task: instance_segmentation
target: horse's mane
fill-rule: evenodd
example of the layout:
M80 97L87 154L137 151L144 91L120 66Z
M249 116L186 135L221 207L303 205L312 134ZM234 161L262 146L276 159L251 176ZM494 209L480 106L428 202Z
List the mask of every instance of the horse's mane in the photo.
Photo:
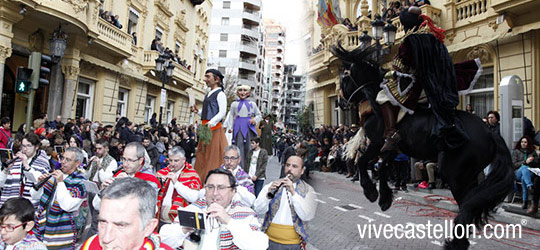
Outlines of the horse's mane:
M365 99L370 103L377 115L380 113L379 108L375 101L375 97L380 89L379 85L385 72L383 70L380 66L380 64L377 60L377 54L380 50L373 45L366 47L359 47L350 51L346 50L338 41L337 47L336 45L331 46L330 51L337 57L342 60L345 65L355 64L357 67L353 67L355 72L351 68L351 74L355 76L362 76L361 78L365 80L370 79L372 81L363 83L370 85L361 90Z
M358 47L350 51L346 50L339 41L337 45L332 45L330 48L330 52L343 61L349 63L360 63L360 64L364 63L376 68L380 67L380 63L376 61L377 48L373 45L366 47Z

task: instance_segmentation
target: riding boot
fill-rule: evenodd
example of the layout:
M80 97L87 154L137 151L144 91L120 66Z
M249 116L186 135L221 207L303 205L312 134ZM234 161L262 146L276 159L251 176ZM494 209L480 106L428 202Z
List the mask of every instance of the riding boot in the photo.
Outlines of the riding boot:
M385 129L384 131L385 143L381 149L381 152L388 151L388 150L393 151L397 149L397 144L401 138L400 137L396 130L396 116L395 107L388 102L385 102L380 106L382 115L384 122Z

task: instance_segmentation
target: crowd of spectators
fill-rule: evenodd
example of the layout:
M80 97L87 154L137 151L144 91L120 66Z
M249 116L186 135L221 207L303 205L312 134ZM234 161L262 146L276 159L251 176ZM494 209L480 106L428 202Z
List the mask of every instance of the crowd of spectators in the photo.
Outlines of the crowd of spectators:
M154 118L153 126L145 124L136 124L124 117L120 118L115 125L105 125L98 122L93 122L82 117L76 120L68 119L66 123L62 123L60 115L54 121L48 121L46 115L34 120L32 128L36 128L32 132L38 136L40 140L41 149L45 151L51 163L58 163L61 152L67 148L75 146L81 148L85 157L85 163L90 157L89 156L95 155L95 147L98 140L103 139L110 143L109 152L115 160L120 161L124 146L129 143L134 141L144 143L150 153L150 158L152 162L158 162L162 165L167 150L174 146L182 146L186 152L186 158L190 161L194 156L197 143L196 131L194 126L176 125L176 117L167 125L158 125L155 121L155 113ZM26 124L21 124L13 141L13 151L16 152L20 150L23 137L27 133ZM6 129L0 128L0 132L9 131L10 122L7 117L4 122ZM6 148L6 145L2 144L3 137L0 135L0 148ZM161 169L161 165L153 165L157 170ZM11 137L10 132L7 136Z
M173 60L185 68L191 71L191 65L188 65L186 60L181 58L178 51L173 52L172 50L167 47L167 48L164 47L162 41L161 43L161 38L157 37L156 38L152 40L151 49L157 51L162 55Z
M64 124L60 115L50 122L45 113L34 121L31 126L21 125L14 139L11 133L11 121L8 117L1 118L0 137L0 148L10 150L11 156L2 155L2 170L0 174L0 185L2 189L0 200L0 206L16 196L28 199L36 210L36 223L34 229L36 237L48 245L61 244L71 248L73 239L82 239L88 213L93 209L94 196L81 181L85 179L92 180L101 185L120 169L127 169L125 149L134 143L139 143L145 150L143 165L147 171L155 173L169 165L167 152L176 146L181 146L186 163L190 163L195 156L197 141L196 132L194 126L176 125L176 118L166 125L160 125L154 122L154 126L143 124L136 124L124 117L120 118L114 125L106 125L80 117L79 119L67 119ZM74 231L64 238L54 235L68 219L74 223ZM27 171L35 177L30 179L19 177L21 173ZM48 221L49 216L55 216L58 220ZM53 196L54 203L49 202ZM55 183L49 180L55 178ZM89 202L84 202L88 196ZM54 209L54 214L48 209ZM27 230L32 230L32 226Z
M0 222L3 226L0 246L26 244L33 245L35 249L74 249L84 242L82 249L112 248L118 244L133 244L135 249L148 242L169 249L163 242L177 248L182 246L186 236L191 240L202 234L213 240L197 240L203 249L219 240L221 235L208 231L182 230L176 217L178 208L194 209L199 207L211 216L205 218L205 225L214 228L222 223L234 228L230 233L234 239L230 248L236 248L235 244L246 246L250 249L266 249L272 242L266 234L281 235L280 231L268 230L275 222L292 226L288 219L280 221L271 220L279 207L269 208L267 193L280 191L288 195L276 196L276 200L288 196L295 200L294 206L282 205L278 209L295 209L303 221L311 220L315 215L314 189L300 179L303 172L303 160L299 157L290 157L285 167L289 178L280 179L263 186L264 179L258 183L264 195L258 195L255 175L261 173L263 179L266 166L266 151L259 147L259 138L251 139L250 166L240 167L240 150L234 145L230 145L222 152L224 161L222 166L209 172L206 179L201 179L191 164L196 152L197 143L196 126L177 125L175 117L166 125L158 124L154 113L149 124L136 124L125 117L119 118L116 123L106 125L80 117L63 122L61 115L50 121L45 113L29 126L21 125L21 135L12 140L10 118L0 118L0 147L10 149L15 155L15 160L6 159L2 156L4 168L0 173L0 186L3 190L0 196ZM27 216L15 220L5 217L18 212L13 210L14 205ZM15 232L21 237L4 237L6 233ZM293 183L302 183L302 188L293 190ZM261 225L258 219L265 219L273 222ZM17 225L26 223L22 228L10 227L4 225ZM304 234L300 234L303 240L308 237ZM245 214L251 214L247 220ZM102 237L111 237L107 241Z
M119 15L115 15L110 11L106 11L102 9L100 9L99 12L99 16L108 22L112 24L120 29L122 29L122 24L120 24L119 19Z

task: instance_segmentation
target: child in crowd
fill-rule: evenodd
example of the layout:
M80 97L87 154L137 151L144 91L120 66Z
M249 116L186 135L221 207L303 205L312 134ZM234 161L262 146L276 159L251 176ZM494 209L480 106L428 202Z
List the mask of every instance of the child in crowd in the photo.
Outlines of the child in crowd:
M19 250L27 249L38 250L47 250L46 245L40 241L32 234L30 232L34 227L34 207L30 201L21 197L13 198L7 200L0 209L0 233L1 237L0 246L0 250L8 249Z
M167 150L164 150L160 156L159 159L160 168L158 169L162 169L168 166L168 154Z

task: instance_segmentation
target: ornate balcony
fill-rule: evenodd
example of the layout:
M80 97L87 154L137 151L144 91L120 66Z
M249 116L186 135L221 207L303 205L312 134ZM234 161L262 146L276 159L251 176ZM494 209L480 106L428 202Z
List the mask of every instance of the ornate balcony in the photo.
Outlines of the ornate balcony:
M190 71L183 66L173 61L175 67L173 72L173 76L172 81L176 81L176 83L180 83L180 88L188 88L193 86L196 82L193 76L193 72ZM159 55L158 51L151 50L149 51L144 51L143 61L142 66L143 64L143 70L145 74L151 70L155 70L156 65L155 61Z
M38 11L54 17L60 18L64 23L68 22L84 31L91 29L94 29L95 21L97 18L98 7L96 3L98 1L72 1L54 0L42 1L32 0L30 1L12 1L23 3Z
M105 20L99 17L97 23L98 34L99 34L95 41L95 43L104 47L111 51L111 53L114 53L124 57L129 57L133 54L132 45L132 36L110 23Z

